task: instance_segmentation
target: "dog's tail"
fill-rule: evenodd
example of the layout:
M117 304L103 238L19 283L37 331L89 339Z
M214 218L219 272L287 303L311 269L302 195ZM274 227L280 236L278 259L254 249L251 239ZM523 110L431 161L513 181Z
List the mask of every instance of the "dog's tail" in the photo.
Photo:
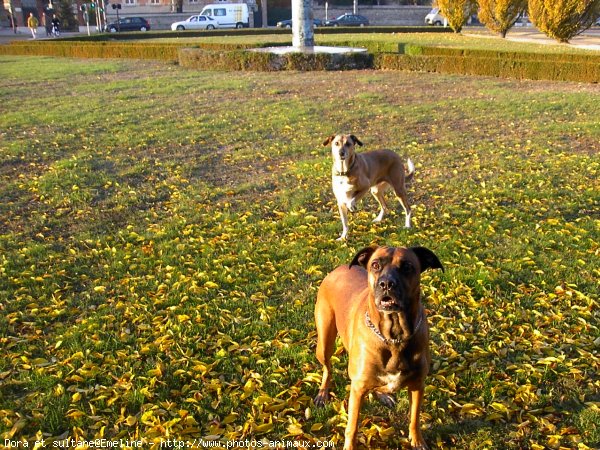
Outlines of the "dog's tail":
M414 177L415 171L415 167L411 159L409 157L407 160L407 172L405 176L405 181L407 182L411 181Z

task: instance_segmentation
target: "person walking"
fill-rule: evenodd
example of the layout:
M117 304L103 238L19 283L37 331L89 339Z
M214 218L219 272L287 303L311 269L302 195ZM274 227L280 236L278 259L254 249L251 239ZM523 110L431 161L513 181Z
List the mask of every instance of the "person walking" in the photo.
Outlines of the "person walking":
M30 13L29 18L28 16L27 24L32 34L33 39L36 39L37 32L37 28L39 24L39 20L35 17L33 13Z
M42 16L42 24L44 27L46 32L46 36L49 37L52 35L52 24L50 20L49 15L45 12Z
M52 28L52 36L57 37L59 37L60 33L60 21L56 14L53 14L53 17L51 22Z

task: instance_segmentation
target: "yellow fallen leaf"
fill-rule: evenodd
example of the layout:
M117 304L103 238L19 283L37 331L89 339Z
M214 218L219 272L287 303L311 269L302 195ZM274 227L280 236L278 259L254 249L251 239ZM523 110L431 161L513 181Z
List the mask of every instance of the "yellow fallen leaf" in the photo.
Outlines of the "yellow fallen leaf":
M267 433L273 430L274 428L274 424L272 423L266 423L264 424L259 425L255 428L255 432L259 434L266 433Z
M128 426L133 426L137 423L137 419L135 416L131 416L131 415L127 417L126 421L125 421Z
M287 429L290 434L291 435L295 436L303 434L303 431L301 425L298 423L292 423L288 425Z

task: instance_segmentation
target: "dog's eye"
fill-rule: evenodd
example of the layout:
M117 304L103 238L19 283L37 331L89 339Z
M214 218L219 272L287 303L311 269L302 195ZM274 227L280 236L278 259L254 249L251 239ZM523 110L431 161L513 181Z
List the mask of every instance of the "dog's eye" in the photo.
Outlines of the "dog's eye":
M374 271L379 271L381 267L378 261L373 261L371 265L371 269Z
M341 142L338 141L334 142L334 145L337 147L341 146L340 145L340 143Z

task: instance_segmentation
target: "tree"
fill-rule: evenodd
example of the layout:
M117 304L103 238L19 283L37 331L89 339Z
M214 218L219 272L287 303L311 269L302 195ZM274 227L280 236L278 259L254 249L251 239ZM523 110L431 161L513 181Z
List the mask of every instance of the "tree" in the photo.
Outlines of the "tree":
M477 4L476 5L476 0L437 0L435 3L440 10L440 14L444 16L447 19L450 26L456 33L460 33L463 27L467 22L470 16L475 13Z
M547 35L554 38L560 42L567 42L573 37L588 29L600 16L600 0L529 0L528 10L530 19L536 27Z
M499 34L504 38L510 28L512 28L521 14L525 12L527 8L527 0L477 0L479 7L478 18L490 30Z
M73 4L71 0L59 0L57 4L55 2L56 14L60 22L60 27L61 31L79 31L79 23L73 11Z

